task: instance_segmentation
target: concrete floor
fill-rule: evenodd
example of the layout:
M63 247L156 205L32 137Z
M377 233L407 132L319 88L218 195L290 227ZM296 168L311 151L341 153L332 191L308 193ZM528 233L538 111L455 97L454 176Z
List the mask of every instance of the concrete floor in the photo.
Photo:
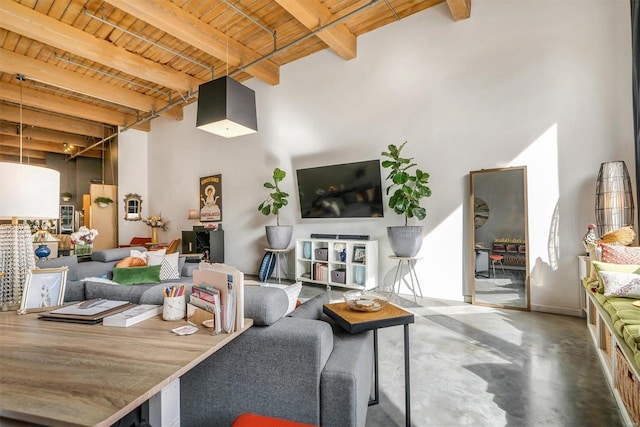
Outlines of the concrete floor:
M420 298L417 305L407 296L394 302L415 314L415 323L410 326L411 404L412 425L445 427L470 426L623 426L622 420L589 338L585 319L541 313L494 309L457 302ZM404 407L403 327L392 327L379 330L380 404L369 407L366 427L404 426ZM310 297L325 290L324 288L304 285L301 297ZM341 290L333 288L332 299L341 300Z

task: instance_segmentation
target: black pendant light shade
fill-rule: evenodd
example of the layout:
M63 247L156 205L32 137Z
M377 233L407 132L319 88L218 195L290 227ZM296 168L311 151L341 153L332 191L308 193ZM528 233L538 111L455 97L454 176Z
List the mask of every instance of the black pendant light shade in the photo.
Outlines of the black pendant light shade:
M225 76L200 85L198 95L197 119L196 128L228 138L249 134L257 132L257 121L255 97L254 91L229 77Z

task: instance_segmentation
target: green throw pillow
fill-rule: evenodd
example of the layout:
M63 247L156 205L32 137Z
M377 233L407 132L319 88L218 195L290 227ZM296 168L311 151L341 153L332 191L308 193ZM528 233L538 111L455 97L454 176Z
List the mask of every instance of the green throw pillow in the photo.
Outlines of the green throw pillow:
M137 267L133 267L113 268L113 281L119 284L124 285L144 284L155 283L160 283L160 273L161 265L155 265L157 266Z
M640 274L640 265L628 264L618 264L608 263L597 261L593 261L592 263L595 268L597 272L604 271L610 272L625 273L629 273ZM600 275L598 275L598 279L599 283L598 288L598 292L602 294L604 293L604 284L602 279Z

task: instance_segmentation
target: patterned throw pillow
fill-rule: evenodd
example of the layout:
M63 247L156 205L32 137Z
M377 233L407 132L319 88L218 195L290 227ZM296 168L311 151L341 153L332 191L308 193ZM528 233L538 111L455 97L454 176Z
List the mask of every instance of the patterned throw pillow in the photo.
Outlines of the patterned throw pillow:
M600 294L604 293L604 283L602 277L603 272L630 273L636 274L640 274L640 265L632 264L620 264L606 263L596 261L592 263L597 271L598 275L598 279L599 285L597 290Z
M162 255L155 253L161 251L152 251L147 254L147 261L149 266L159 265L161 266L160 275L160 280L175 280L180 279L179 258L179 254L178 252L171 254L162 254Z
M601 271L600 274L604 283L604 295L608 297L610 296L634 298L640 298L640 274Z
M640 264L640 247L637 247L607 244L601 244L602 251L601 260L604 262L616 264Z

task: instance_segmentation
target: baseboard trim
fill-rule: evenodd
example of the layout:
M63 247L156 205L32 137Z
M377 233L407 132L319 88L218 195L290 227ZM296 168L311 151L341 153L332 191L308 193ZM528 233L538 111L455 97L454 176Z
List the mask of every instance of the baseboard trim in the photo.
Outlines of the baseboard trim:
M579 308L573 308L553 306L532 304L531 307L531 311L542 312L556 314L566 315L578 317L582 317L582 310Z

